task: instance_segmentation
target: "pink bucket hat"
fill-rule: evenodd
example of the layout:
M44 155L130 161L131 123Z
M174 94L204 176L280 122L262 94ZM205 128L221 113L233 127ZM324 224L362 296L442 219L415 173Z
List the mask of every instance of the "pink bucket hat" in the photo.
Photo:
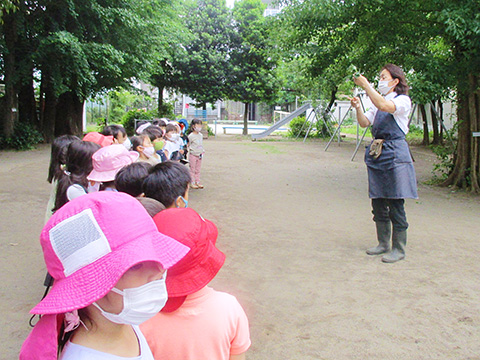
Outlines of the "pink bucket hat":
M79 197L67 203L52 216L42 231L40 239L48 271L55 281L48 295L30 311L35 314L59 314L86 307L106 295L129 268L141 262L152 261L160 263L166 270L185 256L189 248L167 236L159 233L152 219L140 203L134 198L124 193L108 192L96 192Z
M165 312L173 311L181 305L187 296L201 289L209 283L216 275L223 265L225 260L225 255L219 250L215 246L218 234L218 230L214 223L203 218L191 208L172 208L161 211L153 219L159 231L175 239L188 247L192 250L180 261L168 271L168 275L166 279L166 283L169 299L165 307Z
M97 132L89 132L91 133L87 133L83 138L82 141L88 141L96 143L102 146L102 147L107 146L113 144L114 138L114 137L110 135L106 136Z
M101 148L94 153L92 157L93 169L87 177L87 180L99 182L107 182L115 180L115 177L118 171L124 167L136 161L139 157L139 153L134 151L129 151L121 144L115 144Z

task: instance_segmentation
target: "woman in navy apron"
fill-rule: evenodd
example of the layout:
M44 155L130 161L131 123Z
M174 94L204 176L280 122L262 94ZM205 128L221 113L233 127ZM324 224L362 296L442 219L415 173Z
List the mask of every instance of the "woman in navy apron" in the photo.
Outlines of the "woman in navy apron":
M365 127L372 125L372 134L375 140L366 148L365 159L368 172L369 196L372 200L372 207L373 219L376 225L378 246L366 250L367 254L372 255L386 254L381 258L383 262L391 263L404 259L408 225L404 208L404 198L418 198L415 173L413 162L405 136L408 131L408 118L411 108L411 101L408 95L408 87L402 69L396 65L388 64L381 69L378 92L372 87L364 76L353 77L355 84L363 88L366 92L374 106L364 113L358 97L351 98L351 104L356 110L357 120L360 126ZM389 245L392 238L392 246Z

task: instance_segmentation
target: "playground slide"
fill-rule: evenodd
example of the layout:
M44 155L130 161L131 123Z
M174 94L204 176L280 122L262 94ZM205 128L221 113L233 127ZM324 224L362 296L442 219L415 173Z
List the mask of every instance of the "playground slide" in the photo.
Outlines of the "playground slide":
M260 133L256 134L252 134L252 140L256 140L264 137L269 135L273 132L289 122L293 119L301 115L313 106L309 103L306 103L283 119L277 122L272 126L266 130Z

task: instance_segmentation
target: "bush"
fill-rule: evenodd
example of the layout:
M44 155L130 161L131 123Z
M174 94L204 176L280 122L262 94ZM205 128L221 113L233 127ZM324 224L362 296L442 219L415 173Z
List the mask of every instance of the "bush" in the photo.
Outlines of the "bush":
M287 135L289 137L298 137L296 136L304 137L308 128L308 124L306 124L306 120L305 116L300 116L290 121L289 125L289 129Z
M151 121L154 118L158 116L156 110L151 110L147 111L135 109L132 109L125 114L122 120L122 123L126 131L129 136L135 135L135 119L143 120L147 120Z
M30 150L34 148L38 143L43 142L43 137L39 131L35 129L35 127L29 124L17 123L14 128L14 132L12 136L8 138L0 137L0 149Z
M160 117L164 117L170 119L175 119L174 108L174 107L173 103L168 102L164 101L161 108L159 110L158 116Z
M289 126L290 128L287 134L288 137L305 137L306 133L310 126L306 121L305 115L294 119L290 122ZM332 125L330 122L324 123L323 119L317 121L314 127L310 129L308 136L311 137L318 137L323 138L331 136L334 130Z

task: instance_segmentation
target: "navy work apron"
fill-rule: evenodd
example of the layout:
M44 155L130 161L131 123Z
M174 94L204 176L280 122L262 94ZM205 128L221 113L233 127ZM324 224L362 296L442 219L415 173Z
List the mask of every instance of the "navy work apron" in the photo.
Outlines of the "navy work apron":
M369 197L373 199L378 198L398 199L411 198L418 198L415 172L412 159L408 145L405 139L405 135L396 122L392 114L378 110L376 114L372 128L372 134L375 139L384 139L383 147L381 155L376 159L369 155L370 145L366 146L365 161L368 171Z

